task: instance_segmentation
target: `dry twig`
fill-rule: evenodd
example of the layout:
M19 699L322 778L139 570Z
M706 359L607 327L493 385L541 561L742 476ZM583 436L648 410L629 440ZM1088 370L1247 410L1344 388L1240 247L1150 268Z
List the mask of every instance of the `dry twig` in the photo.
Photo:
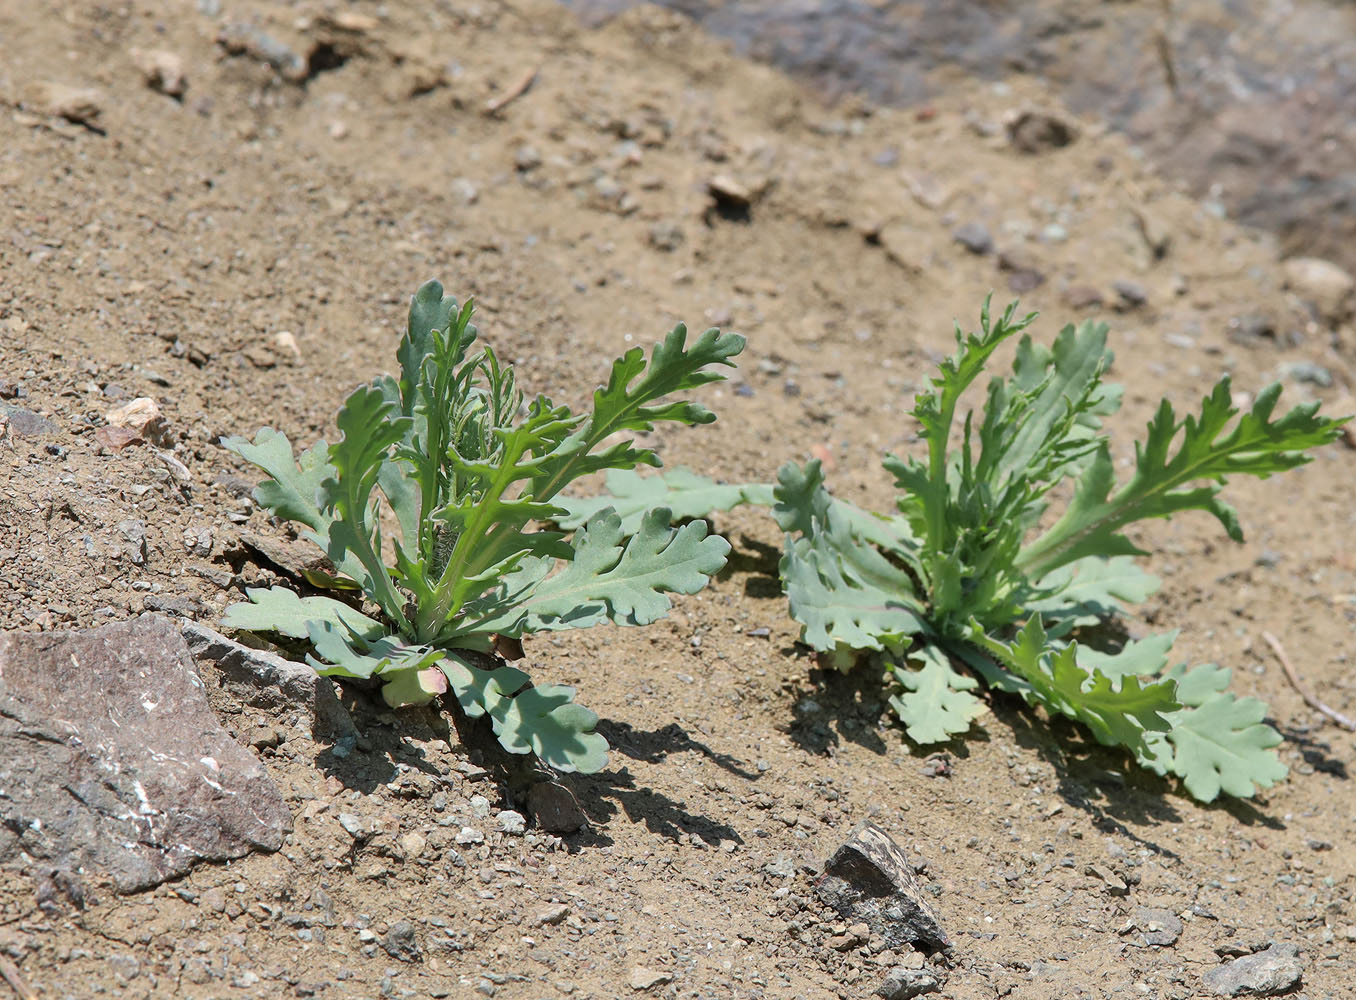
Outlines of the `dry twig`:
M1356 722L1322 702L1316 695L1303 684L1278 639L1268 631L1263 631L1260 636L1271 648L1279 661L1288 680L1308 706L1349 731L1356 731Z
M21 1000L37 1000L37 994L32 990L21 976L17 967L7 958L0 956L0 975L9 985Z
M529 70L506 91L502 94L487 101L484 110L486 115L495 115L512 102L527 92L535 81L539 70L534 67Z

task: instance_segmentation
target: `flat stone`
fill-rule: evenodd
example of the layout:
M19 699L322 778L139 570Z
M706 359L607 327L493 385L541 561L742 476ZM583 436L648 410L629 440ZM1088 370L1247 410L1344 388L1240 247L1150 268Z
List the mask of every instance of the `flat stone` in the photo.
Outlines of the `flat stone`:
M645 991L661 985L667 984L673 980L673 973L662 970L657 970L639 966L634 966L631 971L629 978L629 983L633 990L640 991Z
M214 669L223 687L244 704L274 712L301 710L309 722L313 738L327 740L350 747L356 742L356 728L349 713L340 702L333 681L319 675L309 665L291 661L267 651L255 649L234 641L207 627L193 622L184 622L182 632L192 656L200 664Z
M949 949L951 942L905 854L882 829L867 821L859 825L844 843L825 864L825 873L815 885L817 896L851 922L863 922L892 949L918 944L929 950Z
M1266 950L1235 959L1208 971L1202 977L1203 986L1217 996L1231 997L1246 996L1272 996L1286 993L1298 987L1302 977L1302 965L1298 958L1298 949L1292 944L1274 943Z
M43 417L22 407L4 404L0 409L0 416L4 417L10 432L22 437L38 437L55 433L58 429L57 425Z
M1140 907L1135 910L1135 923L1147 944L1166 948L1176 943L1184 929L1183 921L1170 910L1162 908Z
M255 850L278 851L292 823L283 798L258 760L219 727L179 629L164 617L145 615L135 620L86 631L0 634L0 862L37 858L45 871L92 873L121 893L138 891L183 875L200 862L237 858Z
M942 982L934 972L922 969L912 969L905 966L897 966L890 971L883 982L877 988L874 994L886 1000L910 1000L915 997L941 990Z

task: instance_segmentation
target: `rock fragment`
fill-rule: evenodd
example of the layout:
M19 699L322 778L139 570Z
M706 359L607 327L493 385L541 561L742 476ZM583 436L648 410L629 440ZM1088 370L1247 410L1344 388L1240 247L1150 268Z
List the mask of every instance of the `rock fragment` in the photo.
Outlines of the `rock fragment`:
M103 113L103 97L100 91L94 88L82 88L51 81L35 81L26 88L23 99L25 108L54 117L60 117L77 124L92 126Z
M667 971L652 969L640 966L634 966L631 971L629 978L629 983L633 990L640 991L646 991L658 986L666 984L673 980L673 974Z
M133 49L130 54L135 65L140 71L147 86L170 97L181 98L187 88L187 77L183 59L177 54L164 50L149 50Z
M1301 981L1303 968L1295 945L1282 943L1274 943L1265 950L1233 960L1206 972L1202 978L1203 986L1215 995L1227 997L1252 996L1273 996L1289 992L1297 987Z
M1319 319L1329 323L1341 322L1349 316L1356 305L1356 278L1332 262L1319 258L1301 258L1290 258L1282 264L1286 287L1311 306Z
M925 994L939 991L943 983L933 971L921 969L912 969L905 966L896 966L887 975L885 979L876 989L875 995L887 1000L908 1000Z
M36 413L21 407L3 404L0 408L0 413L10 433L22 437L39 437L54 433L58 430L57 425Z
M385 935L381 939L381 946L390 956L401 961L418 961L422 955L417 941L415 924L406 919L401 919L392 924Z
M973 221L964 224L955 229L952 234L954 239L972 253L978 255L988 254L993 250L994 242L991 234L986 226L982 222Z
M96 429L95 436L100 443L115 450L135 444L147 442L163 447L169 447L169 427L157 402L149 397L139 397L107 412L105 416L106 426Z
M1170 910L1162 908L1140 907L1135 912L1134 923L1143 936L1146 944L1161 947L1168 947L1174 945L1180 937L1184 927L1182 920Z
M1078 127L1066 118L1051 111L1035 109L1024 109L1010 116L1006 123L1007 135L1012 146L1022 153L1035 154L1070 145L1078 136Z
M825 873L814 887L819 898L851 922L863 922L893 950L908 945L919 945L928 950L949 949L951 942L905 854L882 829L868 821L861 823L825 864Z
M356 741L356 728L349 713L339 701L333 681L320 676L308 665L291 661L273 653L244 646L203 625L187 621L182 628L192 656L201 664L209 663L217 670L222 685L243 704L274 711L298 710L308 718L313 738L333 740L336 744L351 748Z
M96 873L120 892L138 891L180 876L200 862L240 857L255 849L277 850L292 823L284 800L256 758L223 731L211 709L181 634L168 619L146 614L137 620L76 632L0 635L0 788L0 862L24 855L58 871Z

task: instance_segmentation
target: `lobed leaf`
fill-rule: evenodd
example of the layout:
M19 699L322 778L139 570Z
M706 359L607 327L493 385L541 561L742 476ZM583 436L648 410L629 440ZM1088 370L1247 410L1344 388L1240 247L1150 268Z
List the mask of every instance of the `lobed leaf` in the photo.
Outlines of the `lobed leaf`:
M935 646L926 643L909 651L909 659L922 661L921 669L911 669L902 663L890 666L891 675L904 687L904 692L890 696L889 703L904 724L907 734L916 744L926 744L949 741L954 735L966 732L972 722L987 710L985 704L968 692L978 687L978 682L953 670L946 655Z
M745 503L772 506L774 487L770 484L722 484L681 467L651 476L643 476L634 469L611 469L606 475L604 495L594 497L555 497L555 503L566 512L556 520L562 529L571 530L580 527L605 508L610 507L620 516L623 534L632 534L637 530L646 512L657 507L667 507L676 521L704 518L717 510L728 510Z
M1161 774L1170 773L1181 778L1188 793L1202 802L1214 801L1220 793L1249 798L1259 788L1267 788L1284 778L1288 771L1273 749L1283 741L1281 735L1264 721L1267 705L1252 697L1239 698L1227 691L1231 671L1209 663L1188 670L1185 665L1176 666L1166 675L1176 681L1183 708L1169 714L1170 731L1150 737L1147 753L1140 757L1140 763Z

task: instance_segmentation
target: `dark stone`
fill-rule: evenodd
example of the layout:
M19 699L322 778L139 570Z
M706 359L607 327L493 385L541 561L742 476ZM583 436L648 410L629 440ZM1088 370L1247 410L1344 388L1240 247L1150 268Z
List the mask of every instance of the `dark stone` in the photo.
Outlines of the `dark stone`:
M152 614L131 621L80 632L0 635L0 863L25 854L47 872L83 872L97 880L108 879L117 892L134 892L183 875L197 863L240 857L256 849L276 851L292 824L284 800L258 761L223 731L211 710L183 638L172 622Z
M825 873L816 884L816 894L850 923L864 922L893 949L906 945L920 945L927 950L950 949L951 942L905 854L883 830L868 821L859 825L844 843L825 864Z
M552 833L574 833L587 825L588 820L571 791L561 783L548 781L535 783L528 793L528 809L539 829Z
M1037 110L1025 110L1018 113L1008 124L1007 130L1009 140L1015 149L1025 153L1034 154L1071 145L1078 135L1077 127L1065 118L1050 112Z
M1298 958L1298 949L1292 944L1274 943L1265 950L1233 960L1206 972L1202 978L1203 985L1215 995L1228 997L1249 996L1273 996L1289 992L1299 986L1302 976L1302 965Z
M402 919L393 923L381 940L382 947L390 956L402 961L418 961L421 957L421 952L417 941L415 925L410 920Z
M347 743L350 749L356 741L356 728L351 717L338 698L333 681L319 675L308 665L288 660L271 652L250 648L197 623L183 622L183 635L194 658L201 664L209 663L218 671L221 683L236 698L245 704L270 711L301 710L308 716L313 738Z

